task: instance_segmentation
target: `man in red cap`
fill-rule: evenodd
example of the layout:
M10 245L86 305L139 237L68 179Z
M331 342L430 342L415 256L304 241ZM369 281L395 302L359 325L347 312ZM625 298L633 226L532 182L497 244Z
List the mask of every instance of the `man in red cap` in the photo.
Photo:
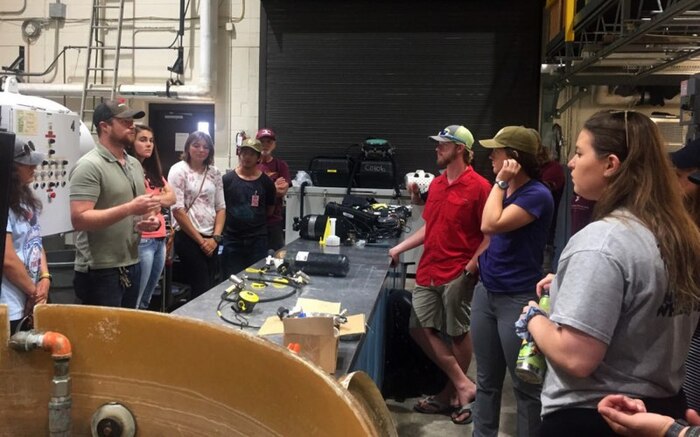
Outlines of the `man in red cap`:
M256 139L260 141L262 145L262 155L258 168L271 178L275 185L276 191L276 198L273 214L267 217L268 235L268 249L277 250L283 247L285 243L284 232L284 212L283 199L287 192L291 180L287 163L279 158L275 158L272 154L276 147L276 135L274 131L268 128L261 128L256 135Z

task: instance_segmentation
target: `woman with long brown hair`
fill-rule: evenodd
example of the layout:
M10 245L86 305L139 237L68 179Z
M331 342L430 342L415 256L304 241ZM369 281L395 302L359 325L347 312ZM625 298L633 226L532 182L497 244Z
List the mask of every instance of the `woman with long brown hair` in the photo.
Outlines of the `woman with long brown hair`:
M34 173L36 168L44 159L44 155L35 151L32 143L17 139L15 143L13 165L9 189L9 206L3 267L2 283L0 289L0 304L8 304L8 314L12 333L17 327L23 318L30 315L35 304L45 303L47 299L51 280L47 265L46 255L43 246L38 217L43 205L28 186L34 182Z
M138 298L136 304L136 309L148 309L152 295L158 283L165 264L166 254L166 232L165 219L160 210L155 213L161 225L156 231L148 232L142 232L139 244L139 261L141 273ZM135 125L135 139L133 145L127 149L128 153L140 161L144 169L146 194L151 194L158 199L161 208L168 208L175 203L175 194L163 176L157 148L154 141L153 130L149 126Z
M521 320L547 359L548 367L542 394L543 415L542 436L595 436L615 435L596 408L599 401L609 393L620 392L631 397L643 399L649 411L681 418L685 411L685 398L681 390L684 363L691 337L699 317L697 310L700 291L700 273L696 268L700 250L700 232L685 209L658 127L646 115L631 111L598 112L585 123L576 143L575 155L569 163L575 191L586 198L596 201L594 221L571 238L561 256L557 273L551 284L551 313L548 318L533 301L524 308Z

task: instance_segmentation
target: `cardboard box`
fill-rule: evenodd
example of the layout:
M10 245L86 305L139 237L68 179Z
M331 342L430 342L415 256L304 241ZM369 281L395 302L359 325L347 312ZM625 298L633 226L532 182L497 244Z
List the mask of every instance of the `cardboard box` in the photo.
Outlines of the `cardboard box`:
M310 317L306 318L287 318L283 320L284 332L284 339L283 341L284 347L290 343L299 343L301 347L299 354L315 363L324 370L330 373L334 373L336 369L339 331L334 327L332 318L328 317Z

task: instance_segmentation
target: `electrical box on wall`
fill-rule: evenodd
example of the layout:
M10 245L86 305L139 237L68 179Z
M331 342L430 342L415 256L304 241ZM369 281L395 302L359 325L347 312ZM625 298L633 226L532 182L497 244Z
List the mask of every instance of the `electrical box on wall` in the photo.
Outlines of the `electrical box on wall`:
M81 130L81 122L78 115L68 110L40 109L34 104L20 103L25 96L29 101L39 98L7 93L0 93L0 129L14 133L20 141L31 142L37 151L45 154L45 159L36 169L34 179L30 187L43 204L43 210L39 217L43 236L71 231L69 190L68 179L69 172L80 156ZM50 102L58 106L56 102Z
M50 4L49 5L49 17L55 19L65 19L66 17L66 6L65 4L57 3L52 3Z

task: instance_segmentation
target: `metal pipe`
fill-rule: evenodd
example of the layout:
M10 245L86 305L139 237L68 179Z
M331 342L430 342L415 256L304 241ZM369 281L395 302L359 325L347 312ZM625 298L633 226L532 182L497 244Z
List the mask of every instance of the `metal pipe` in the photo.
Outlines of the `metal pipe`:
M51 437L69 437L71 434L71 413L72 401L70 393L71 389L71 379L69 373L69 359L54 359L54 376L52 380L52 393L48 405L49 429Z
M212 0L207 0L200 3L200 47L206 48L201 50L199 60L199 80L197 86L210 93L212 85L215 81L216 77L216 56L212 56L212 52L217 45L217 29L215 16L218 8L212 7Z
M189 85L152 85L148 84L120 85L117 89L118 94L125 97L151 99L156 98L186 100L209 100L213 98L212 88L216 80L216 56L212 55L217 43L216 24L216 18L217 8L213 7L213 0L202 0L199 11L200 21L199 49L198 77L196 83ZM19 83L18 88L19 92L25 95L34 95L44 97L58 97L62 96L77 97L82 96L83 84L55 84L33 83ZM104 94L108 96L109 92Z
M14 15L23 13L26 10L27 0L23 0L23 4L21 8L19 10L11 11L0 11L0 15Z
M49 432L51 437L69 437L71 433L71 410L72 402L70 393L71 389L71 380L69 372L69 361L72 355L71 342L62 334L50 331L44 332L31 330L29 331L21 331L11 336L9 344L12 349L24 352L40 349L50 352L54 362L54 375L52 381L51 397L48 404Z
M63 335L57 332L47 331L44 335L42 346L46 351L50 352L53 359L56 360L70 359L72 355L72 351L70 341Z

